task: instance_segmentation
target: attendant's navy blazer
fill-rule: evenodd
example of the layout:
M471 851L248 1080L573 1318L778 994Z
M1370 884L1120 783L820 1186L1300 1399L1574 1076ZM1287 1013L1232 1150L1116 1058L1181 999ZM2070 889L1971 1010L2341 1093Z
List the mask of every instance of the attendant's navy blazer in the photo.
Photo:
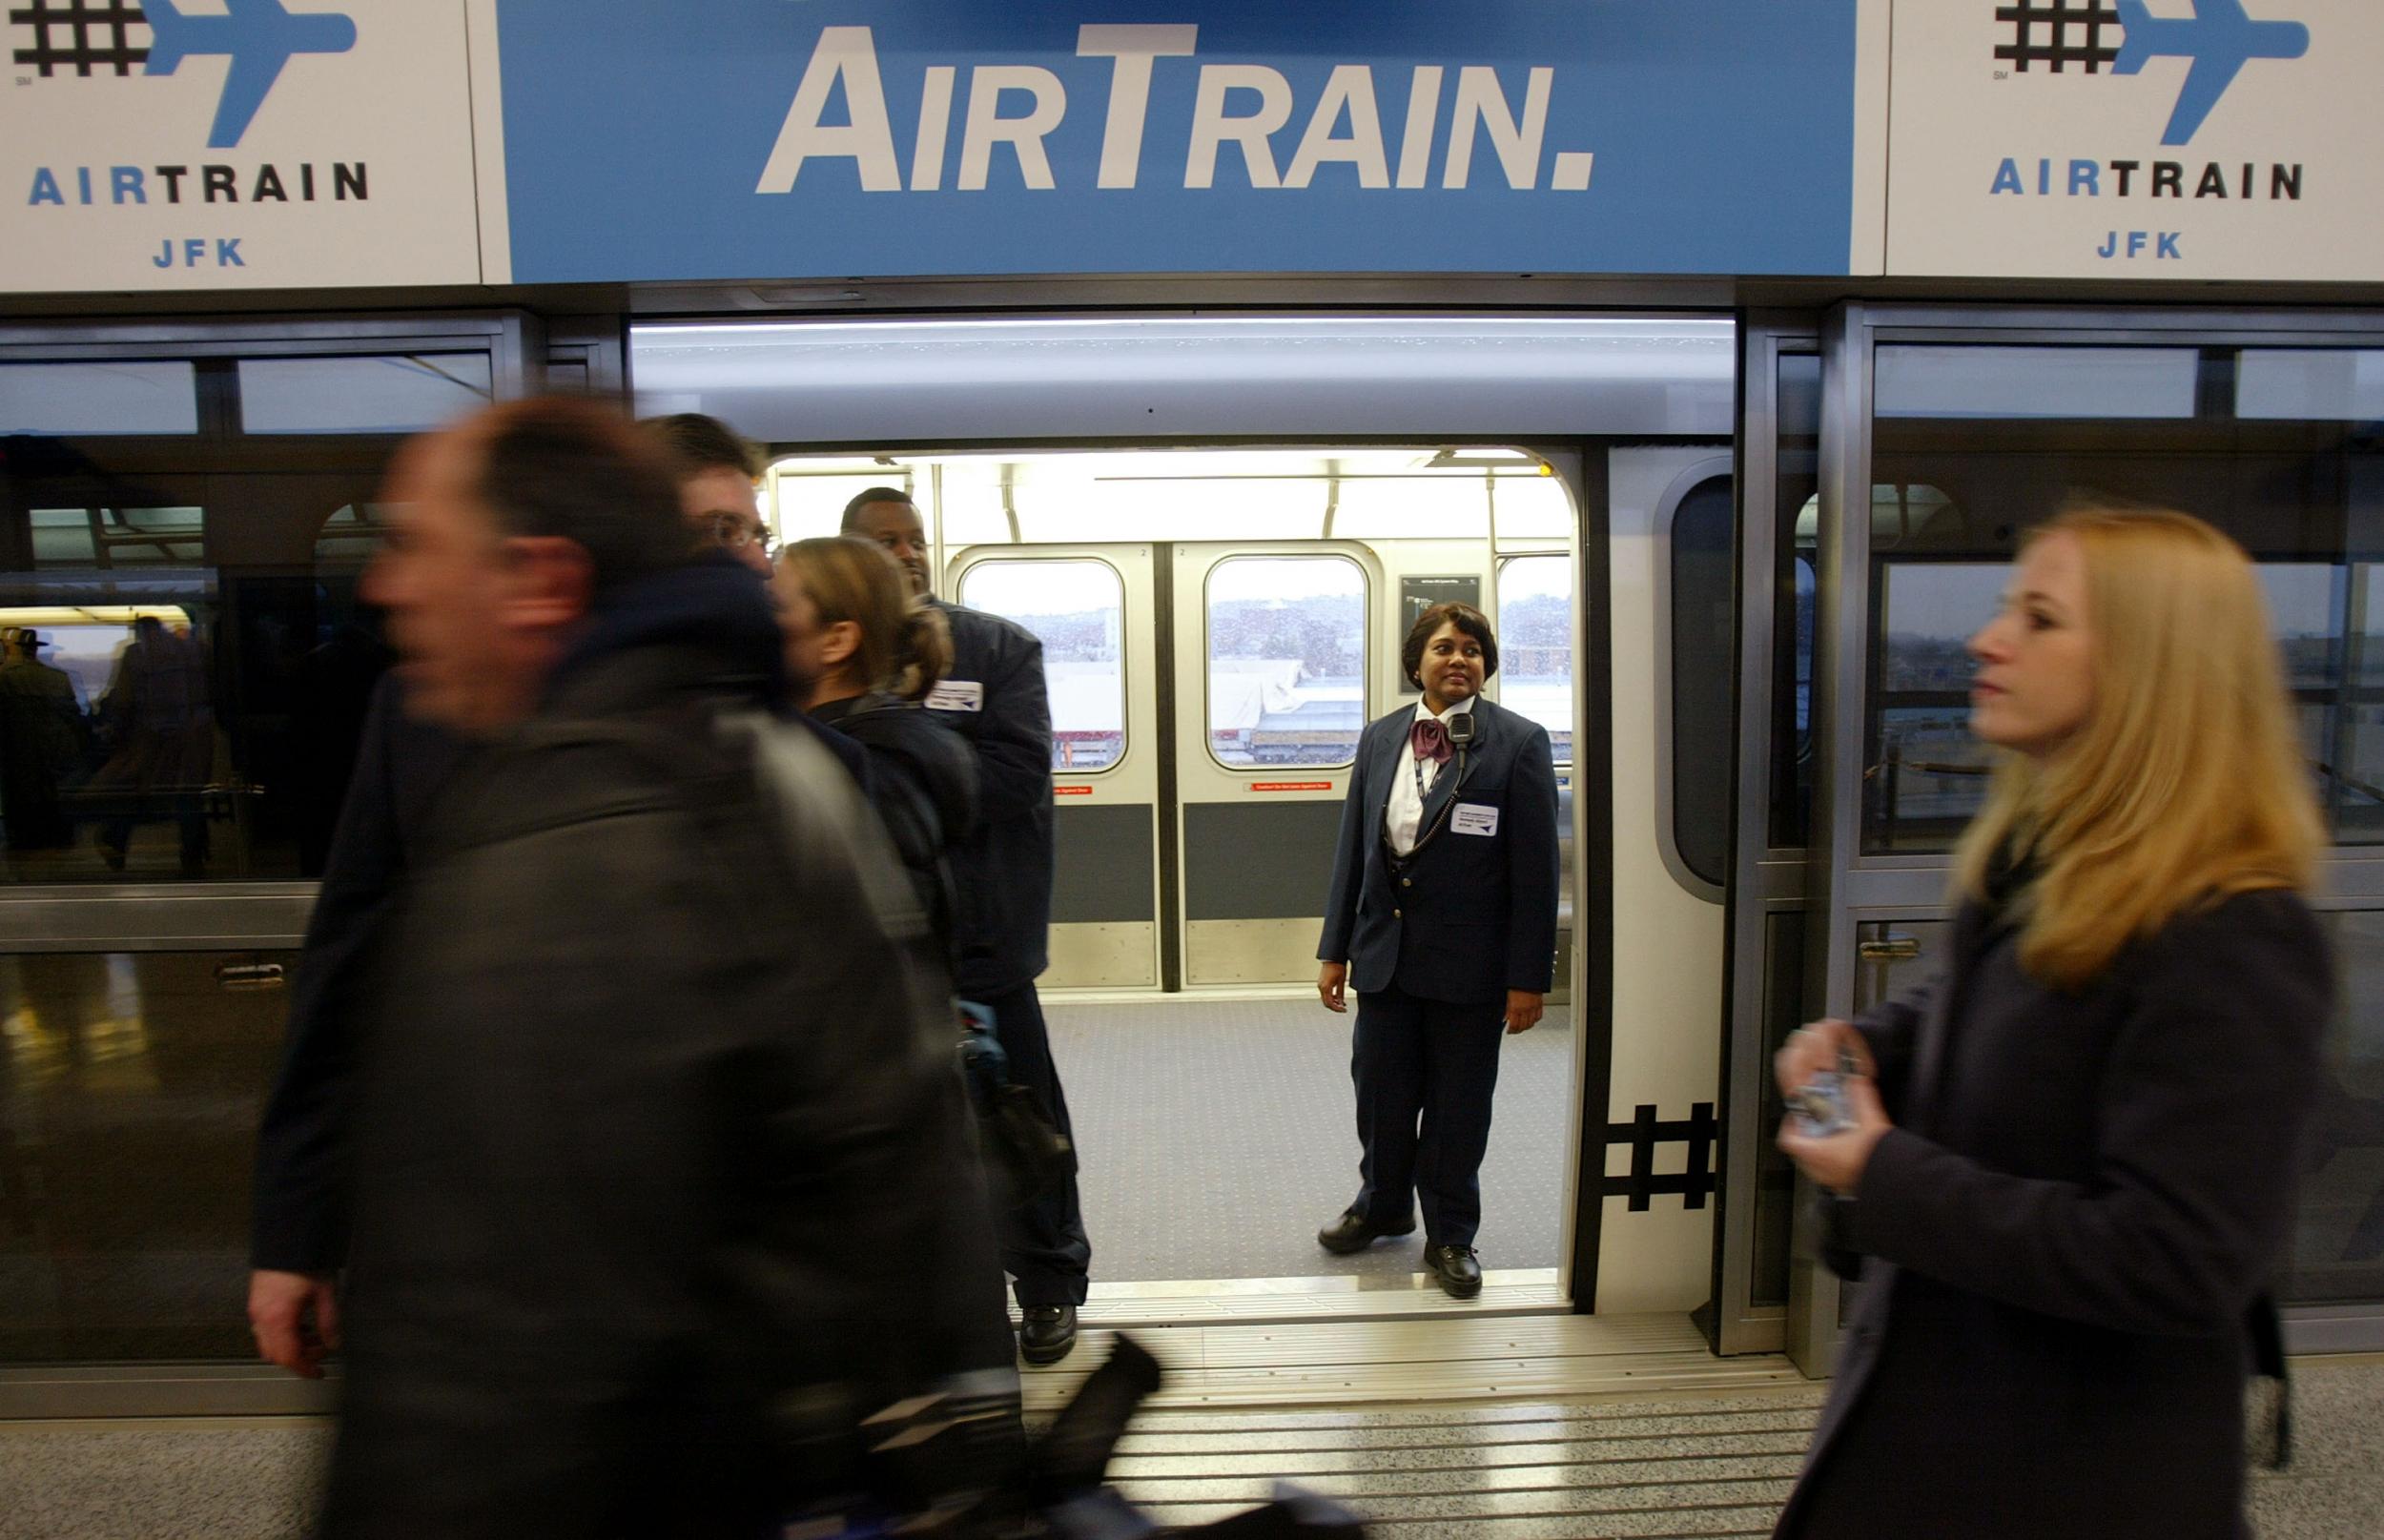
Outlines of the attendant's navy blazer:
M1459 1003L1500 1000L1509 990L1545 993L1551 985L1560 881L1556 790L1549 734L1540 726L1484 698L1471 705L1475 737L1463 755L1445 764L1424 801L1416 849L1395 861L1387 838L1387 806L1415 710L1409 705L1370 724L1363 734L1342 819L1318 958L1349 963L1348 985L1363 996L1393 987L1420 998ZM1488 821L1479 811L1458 820L1459 808L1493 810L1496 830L1489 835L1463 832Z

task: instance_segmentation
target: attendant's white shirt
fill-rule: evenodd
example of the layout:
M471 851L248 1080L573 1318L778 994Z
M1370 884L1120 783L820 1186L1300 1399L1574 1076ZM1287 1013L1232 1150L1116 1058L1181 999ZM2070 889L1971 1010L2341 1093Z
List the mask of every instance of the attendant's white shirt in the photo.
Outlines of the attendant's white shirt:
M1403 739L1402 749L1387 805L1387 832L1394 853L1404 856L1411 852L1417 841L1426 793L1435 782L1444 766L1428 759L1419 762L1414 752L1412 730L1414 723L1435 719L1425 702L1420 700ZM1454 704L1438 719L1445 724L1452 717L1470 713L1474 697Z

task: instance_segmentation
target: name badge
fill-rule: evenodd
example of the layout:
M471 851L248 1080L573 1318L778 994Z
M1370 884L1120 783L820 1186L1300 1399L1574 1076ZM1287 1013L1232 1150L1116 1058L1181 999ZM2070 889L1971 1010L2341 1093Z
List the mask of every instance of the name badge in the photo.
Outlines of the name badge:
M984 690L980 681L948 680L939 683L931 689L923 704L931 710L982 712Z
M1451 827L1456 833L1493 837L1497 832L1500 810L1491 806L1461 803L1456 805L1452 811Z

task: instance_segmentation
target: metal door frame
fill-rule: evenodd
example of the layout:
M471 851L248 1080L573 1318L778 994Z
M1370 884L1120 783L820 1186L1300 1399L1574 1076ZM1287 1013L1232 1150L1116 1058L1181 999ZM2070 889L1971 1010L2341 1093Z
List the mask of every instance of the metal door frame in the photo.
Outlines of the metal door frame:
M1775 847L1771 840L1775 660L1779 431L1778 390L1779 361L1785 357L1819 354L1819 324L1808 315L1749 316L1740 319L1740 415L1735 480L1738 500L1736 623L1735 752L1732 766L1730 864L1725 900L1725 988L1721 1118L1711 1334L1717 1355L1777 1351L1785 1344L1787 1305L1753 1303L1757 1184L1754 1178L1769 1130L1759 1126L1762 1076L1769 1074L1765 1012L1767 918L1808 908L1805 851Z

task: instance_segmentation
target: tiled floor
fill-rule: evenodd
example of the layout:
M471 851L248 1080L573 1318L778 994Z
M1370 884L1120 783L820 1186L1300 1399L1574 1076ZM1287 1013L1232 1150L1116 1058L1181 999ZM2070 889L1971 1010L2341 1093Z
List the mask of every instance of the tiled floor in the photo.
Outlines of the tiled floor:
M1349 1069L1350 1016L1332 1015L1309 1000L1182 1000L1131 1005L1047 1004L1046 1012L1080 1151L1080 1188L1097 1281L1409 1274L1421 1270L1421 1237L1383 1242L1357 1257L1335 1258L1316 1245L1314 1234L1356 1194L1358 1151ZM1478 1242L1486 1268L1553 1267L1557 1260L1572 1039L1569 1016L1559 1009L1532 1032L1505 1040L1490 1149L1482 1174L1484 1220Z
M1162 1524L1223 1516L1264 1496L1279 1476L1337 1498L1362 1514L1376 1536L1481 1536L1495 1540L1584 1540L1593 1536L1762 1536L1792 1484L1824 1388L1796 1385L1614 1398L1402 1406L1393 1409L1149 1411L1137 1420L1111 1467L1111 1480ZM268 1420L0 1425L0 1540L293 1540L300 1534L326 1430L318 1421ZM2257 1540L2366 1540L2384 1502L2377 1454L2384 1446L2384 1360L2305 1361L2295 1366L2299 1454L2288 1474L2255 1473L2251 1514Z

